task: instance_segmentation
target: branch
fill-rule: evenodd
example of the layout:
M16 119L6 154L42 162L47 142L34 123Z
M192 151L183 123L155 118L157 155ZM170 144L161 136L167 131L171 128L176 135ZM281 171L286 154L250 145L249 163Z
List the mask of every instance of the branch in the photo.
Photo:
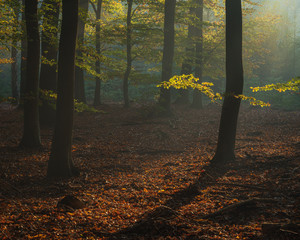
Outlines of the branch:
M222 215L227 212L238 209L238 208L250 206L254 206L259 202L270 203L277 202L277 201L273 199L257 198L252 198L254 199L250 199L233 204L232 204L214 212L209 214L204 215L200 218L205 219L212 218L217 216Z
M97 11L96 7L94 3L95 2L90 1L89 1L91 4L96 15ZM100 0L98 0L98 1L99 1Z

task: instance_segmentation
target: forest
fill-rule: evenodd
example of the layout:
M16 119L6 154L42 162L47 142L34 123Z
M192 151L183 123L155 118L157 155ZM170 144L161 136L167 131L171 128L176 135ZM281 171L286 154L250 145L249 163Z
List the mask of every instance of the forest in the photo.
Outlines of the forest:
M181 240L212 239L291 240L300 238L300 7L299 0L32 0L0 0L0 239L86 239Z

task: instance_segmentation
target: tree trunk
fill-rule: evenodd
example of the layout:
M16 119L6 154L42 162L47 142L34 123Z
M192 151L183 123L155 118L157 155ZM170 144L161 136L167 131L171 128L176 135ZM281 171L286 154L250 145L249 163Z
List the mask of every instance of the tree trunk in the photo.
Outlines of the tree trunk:
M98 75L100 74L100 71L101 63L99 59L101 53L100 36L100 22L101 16L102 0L98 0L96 12L96 19L97 23L96 28L96 52L98 57L96 63L95 68ZM99 106L101 103L101 78L98 76L96 76L95 96L94 97L94 106Z
M202 83L203 62L202 60L203 50L203 0L197 0L196 2L197 6L195 10L197 21L199 21L195 30L196 44L195 52L196 54L196 58L195 65L196 63L195 70L195 77L199 79L198 83ZM192 107L195 108L199 109L203 108L202 99L202 95L200 91L196 89L195 89L193 93L193 100Z
M165 2L165 6L164 29L164 44L163 48L162 71L162 82L167 81L172 77L172 71L174 51L174 37L175 33L174 28L175 16L175 12L176 0L166 0ZM164 108L166 112L171 112L171 97L170 90L162 87L160 90L160 95L159 102L160 106Z
M75 68L75 97L78 101L86 103L85 89L84 84L84 70L77 66ZM84 42L85 22L86 15L88 11L89 0L79 0L79 7L82 12L83 10L83 16L79 17L78 22L78 44L83 46ZM82 57L82 53L80 49L76 50L76 55L81 58Z
M40 47L39 30L37 14L37 8L38 0L25 0L25 12L27 35L27 43L28 49L26 71L26 83L24 99L24 127L23 136L21 141L20 146L27 147L41 147L40 132L39 124L38 115L39 117L38 108L38 87L39 68L40 60Z
M188 42L189 47L186 47L186 55L184 60L182 64L181 73L179 74L183 75L183 74L187 75L192 74L192 70L193 54L194 50L192 42L193 40L192 41L194 30L194 26L190 23L189 22L188 29L188 37L187 35ZM176 101L175 103L178 104L182 104L184 105L189 104L189 90L187 89L179 89L179 96ZM193 13L193 8L190 8L189 13L190 17Z
M13 63L11 65L11 82L12 96L14 99L15 103L18 103L19 101L19 96L17 84L18 75L17 70L17 49L15 47L16 43L14 40L11 50L11 57L13 61Z
M127 64L126 69L123 80L123 91L124 101L124 105L127 109L129 106L128 85L129 78L131 70L132 64L132 57L131 53L132 43L132 25L131 20L132 16L131 16L133 0L127 0L127 6L128 4L127 13L127 23L126 36L126 40L127 60Z
M216 153L212 161L214 163L225 163L234 160L235 157L234 152L238 115L240 106L240 99L234 96L242 94L243 90L243 75L242 52L242 19L241 0L232 1L228 0L226 2L226 88L220 123L218 141Z
M62 23L59 47L58 72L58 78L57 93L58 95L56 107L56 120L51 152L48 164L48 171L47 173L48 177L68 177L80 174L74 166L71 154L73 121L74 105L74 92L75 70L75 57L78 19L78 0L63 0L62 13Z
M42 56L50 61L54 61L55 65L51 65L44 63L41 64L40 79L40 90L50 90L54 92L56 91L57 77L57 31L52 29L58 29L58 23L60 4L57 0L46 0L43 2L44 14L43 21L43 25L48 25L43 29L41 39L42 39L41 46ZM47 124L54 125L55 119L55 111L46 98L41 98L42 103L39 109L40 124Z
M21 50L21 69L20 88L20 102L19 107L21 107L22 108L24 104L24 100L26 81L26 66L27 60L26 62L27 56L27 40L26 33L25 14L25 10L24 12L25 4L25 0L22 0L22 6L23 10L22 15L22 31Z

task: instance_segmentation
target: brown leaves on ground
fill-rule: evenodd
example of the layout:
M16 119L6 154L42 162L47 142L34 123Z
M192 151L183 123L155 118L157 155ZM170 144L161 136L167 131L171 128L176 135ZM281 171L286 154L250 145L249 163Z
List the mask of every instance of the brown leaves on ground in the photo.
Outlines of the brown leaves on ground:
M101 106L106 113L81 113L76 115L75 120L73 143L73 156L75 164L81 169L81 177L66 180L50 181L45 178L53 130L45 128L41 131L44 149L39 151L19 149L18 145L22 130L22 114L20 110L9 108L0 110L1 123L0 150L0 239L7 239L247 239L267 239L261 236L261 225L265 222L285 224L290 222L299 223L300 219L300 182L299 153L300 143L300 112L284 112L267 109L254 109L246 108L241 110L236 146L236 161L223 173L202 170L213 156L216 145L220 108L215 107L199 110L178 108L174 110L175 114L169 118L156 118L146 119L147 108L134 108L127 110L118 105ZM58 201L69 195L74 196L84 203L84 208L72 211L57 207ZM264 199L254 203L247 199ZM295 232L291 234L287 239L297 236Z

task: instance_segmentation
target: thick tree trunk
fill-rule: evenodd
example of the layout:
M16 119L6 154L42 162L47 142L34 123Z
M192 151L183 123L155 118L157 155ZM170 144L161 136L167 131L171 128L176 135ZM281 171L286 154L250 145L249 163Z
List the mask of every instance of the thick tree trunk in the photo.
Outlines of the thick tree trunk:
M21 50L21 69L20 88L20 102L19 107L23 108L25 91L26 81L26 72L27 46L26 28L25 21L25 10L24 12L25 6L25 0L22 0L22 6L23 10L22 15L22 31Z
M37 15L37 0L25 0L25 12L27 35L27 43L28 49L26 71L26 83L24 99L24 127L23 136L21 141L20 146L27 147L41 147L40 132L38 116L38 100L39 102L38 93L39 83L38 79L39 75L40 53L40 48L39 29Z
M234 152L238 115L240 106L240 99L234 96L242 94L243 88L243 75L242 52L242 19L241 0L232 1L228 0L226 2L226 91L222 110L217 148L216 153L212 161L214 163L225 163L234 160L235 157Z
M195 52L196 54L196 58L195 65L196 63L195 70L195 77L199 79L198 83L202 83L203 62L202 60L203 56L203 5L203 0L197 0L196 2L197 6L195 10L197 20L199 21L195 30L196 44ZM193 100L192 107L195 108L200 109L203 107L202 100L202 95L200 91L196 89L195 89L193 93Z
M101 63L99 59L101 53L100 34L100 22L101 16L102 0L98 0L96 11L96 19L97 23L96 28L96 51L98 58L95 65L96 72L99 76L100 73ZM99 106L101 103L101 78L98 76L96 76L96 82L94 100L94 106Z
M84 84L84 70L77 66L75 68L75 97L78 101L86 103L85 89ZM88 11L89 0L79 0L79 7L82 12L83 10L83 16L78 18L78 41L79 45L83 45L84 43L85 22L86 15ZM81 58L82 57L82 53L80 49L76 50L76 55Z
M77 31L78 15L78 0L63 0L62 15L62 23L59 47L58 74L58 80L57 91L58 95L56 107L56 120L51 152L48 164L48 171L47 173L48 177L68 177L78 175L78 171L74 166L71 154L73 121L74 105L74 92L75 70L75 55Z
M13 63L11 65L11 84L12 96L14 99L15 103L18 103L19 101L19 96L17 84L18 75L17 71L17 49L15 48L16 42L14 42L12 47L11 50L11 57L13 61Z
M51 61L57 62L57 31L52 29L58 29L58 22L60 5L57 0L44 0L43 5L44 11L43 24L47 25L42 32L41 40L42 38L41 46L42 56L48 60ZM40 90L46 90L56 91L57 79L57 64L51 65L44 63L41 64L40 79ZM54 125L55 119L55 111L48 101L45 99L41 98L42 103L39 109L40 124L47 124Z
M172 71L174 51L174 37L175 33L174 28L175 16L175 12L176 0L166 0L165 2L165 6L164 29L164 44L163 48L162 71L162 77L161 82L168 81L172 76ZM160 95L159 102L160 106L164 108L166 112L171 112L171 97L170 90L162 87L160 90Z
M132 8L133 0L127 0L127 6L128 4L127 13L127 21L126 40L127 60L127 64L125 74L124 72L123 85L123 89L124 105L126 108L129 107L129 103L128 86L129 83L128 83L131 70L132 66L132 57L131 53L132 45L132 25L131 21L132 15L131 17L132 12Z

